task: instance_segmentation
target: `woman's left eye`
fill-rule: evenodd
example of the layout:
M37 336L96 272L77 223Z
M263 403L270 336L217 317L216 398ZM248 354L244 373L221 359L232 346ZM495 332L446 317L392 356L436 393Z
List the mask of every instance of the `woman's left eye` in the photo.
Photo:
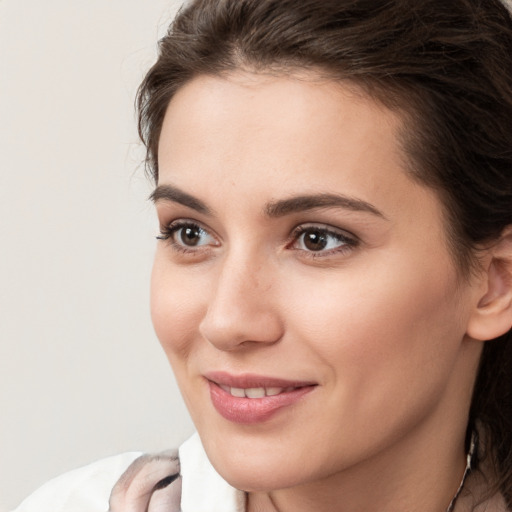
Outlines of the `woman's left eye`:
M318 253L318 255L328 253L342 251L356 246L358 242L356 238L338 230L324 226L319 226L314 225L310 226L301 226L295 230L293 236L294 240L290 247L313 254Z
M191 222L175 222L168 226L161 229L161 233L156 239L170 241L173 246L179 249L188 250L203 246L212 245L218 245L217 239L206 230L198 224Z

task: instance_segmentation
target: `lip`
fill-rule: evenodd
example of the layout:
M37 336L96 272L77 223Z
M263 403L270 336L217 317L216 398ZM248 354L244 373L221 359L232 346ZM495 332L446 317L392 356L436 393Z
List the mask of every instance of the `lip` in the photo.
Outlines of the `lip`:
M313 381L309 381L291 380L279 378L263 376L248 373L236 376L222 371L204 373L204 376L207 380L211 381L221 386L226 386L240 388L276 387L280 387L284 388L291 387L303 387L316 385L317 383Z
M317 383L309 381L290 380L256 375L254 374L232 375L225 372L212 372L204 375L208 382L212 404L219 414L229 421L240 424L253 424L265 422L283 409L297 403L306 395L315 389ZM222 388L226 387L243 388L294 388L276 395L257 398L235 397Z

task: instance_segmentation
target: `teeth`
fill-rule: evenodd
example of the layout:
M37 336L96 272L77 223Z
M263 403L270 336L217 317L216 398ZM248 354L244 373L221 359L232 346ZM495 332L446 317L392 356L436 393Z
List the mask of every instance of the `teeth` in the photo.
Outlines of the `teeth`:
M266 396L274 396L280 394L283 390L283 388L273 387L269 388L266 388L265 393L266 391Z
M247 389L221 386L225 391L230 393L232 396L242 398L262 398L266 396L274 396L284 392L293 391L294 387L283 388L277 387L261 388L245 388Z
M263 388L249 388L245 389L245 396L248 398L263 398L265 395L265 389Z
M237 397L245 397L245 390L241 388L235 388L231 387L230 390L231 395Z

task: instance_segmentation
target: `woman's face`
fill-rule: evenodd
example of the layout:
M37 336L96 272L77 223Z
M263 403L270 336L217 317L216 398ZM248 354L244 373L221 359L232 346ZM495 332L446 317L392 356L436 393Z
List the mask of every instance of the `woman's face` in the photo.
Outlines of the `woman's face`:
M312 482L346 471L404 444L423 447L438 444L444 428L464 423L478 355L467 356L465 330L474 297L469 284L461 284L446 243L441 204L433 192L410 179L405 169L405 159L397 139L401 119L348 86L302 78L260 76L240 73L227 77L198 77L180 89L167 110L160 139L158 187L154 195L163 239L158 243L152 279L152 316L156 332L173 368L184 397L212 463L229 482L244 490L277 489Z

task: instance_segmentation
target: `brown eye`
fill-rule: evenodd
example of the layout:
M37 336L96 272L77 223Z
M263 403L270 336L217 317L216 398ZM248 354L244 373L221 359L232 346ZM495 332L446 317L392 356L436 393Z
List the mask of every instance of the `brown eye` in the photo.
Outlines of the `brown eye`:
M205 231L197 226L191 226L189 227L183 227L179 229L175 232L175 238L177 242L187 246L194 246L201 245L201 238L204 232Z
M217 246L218 242L216 238L205 229L198 224L191 222L181 221L177 221L168 226L161 229L161 233L156 239L170 241L173 246L177 248L190 249L198 248L202 246Z
M315 229L316 230L308 230L304 232L303 237L303 243L305 248L311 251L319 251L323 250L327 247L328 243L328 236L324 233L319 230Z
M199 225L192 223L179 223L171 228L170 236L175 244L179 246L193 248L208 245L217 245L217 242L215 238L203 228Z
M350 236L343 231L328 227L314 225L312 226L301 226L295 231L294 238L293 248L301 250L307 253L323 253L328 254L332 251L337 251L347 249L354 247L358 244L358 240L354 237Z

